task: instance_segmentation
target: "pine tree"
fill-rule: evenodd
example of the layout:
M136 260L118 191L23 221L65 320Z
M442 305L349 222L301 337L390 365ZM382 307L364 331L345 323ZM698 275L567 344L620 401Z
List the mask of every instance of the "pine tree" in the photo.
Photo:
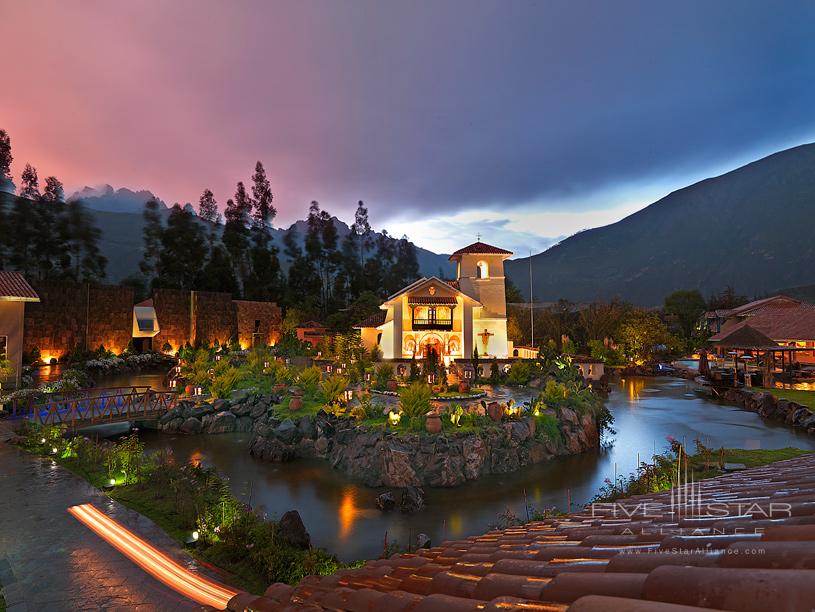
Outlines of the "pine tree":
M102 232L94 225L92 217L88 214L80 200L76 200L65 205L61 222L65 230L66 257L61 267L77 281L97 281L105 279L107 260L99 251L98 242Z
M0 129L0 191L6 191L13 192L13 183L11 175L11 165L13 158L11 151L11 143L10 138L5 130Z
M19 196L30 200L36 200L40 198L38 178L36 169L27 163L21 176L21 188Z
M63 185L55 176L50 176L45 179L45 187L42 196L42 200L48 202L64 202L64 190Z
M352 227L353 231L359 238L358 244L359 248L359 255L360 269L364 266L366 250L370 247L370 242L371 228L368 217L368 210L364 205L363 201L359 200L355 215L355 220Z
M236 277L239 289L238 294L243 294L245 281L248 276L248 267L246 253L249 245L248 238L249 233L248 226L251 207L246 208L246 193L242 183L238 183L238 190L235 200L229 199L224 213L225 221L224 230L222 236L222 241L229 254L236 273ZM240 204L238 196L240 196Z
M197 288L201 290L210 291L226 292L234 295L238 295L238 287L232 263L228 253L224 247L220 242L212 241L210 244L209 255Z
M156 285L163 287L190 290L195 289L200 280L202 267L201 262L205 261L207 254L206 241L201 228L192 212L176 204L172 208L167 221L167 225L161 235L161 248L158 259Z
M217 207L217 203L211 190L207 188L203 192L199 200L198 216L203 220L211 223L216 224L221 222L221 217Z
M144 221L143 234L143 257L139 265L141 272L145 278L147 286L152 286L157 273L158 260L161 249L161 241L164 228L159 210L159 204L154 198L145 203L143 214Z
M253 217L255 224L265 228L269 226L273 221L277 213L276 209L273 205L273 195L269 181L267 177L262 163L258 161L255 168L255 173L252 177L253 184L252 190L254 201L254 210Z
M9 231L7 235L8 253L7 259L11 268L20 272L24 275L29 275L33 268L33 243L36 232L36 225L30 201L19 197L14 199L13 207L8 216Z

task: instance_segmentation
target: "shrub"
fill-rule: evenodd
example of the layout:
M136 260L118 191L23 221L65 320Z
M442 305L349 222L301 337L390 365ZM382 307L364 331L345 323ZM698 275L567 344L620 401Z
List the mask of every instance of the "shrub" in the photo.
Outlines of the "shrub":
M424 416L429 412L430 408L431 389L428 385L422 382L414 382L400 392L401 409L405 416L411 419Z
M555 416L547 414L541 414L535 417L537 430L543 433L552 441L557 441L561 439L561 432L559 422Z
M313 397L316 393L322 377L322 372L318 367L313 366L303 370L297 377L296 382L303 390L304 394Z
M565 385L557 382L553 379L549 379L546 384L542 397L545 404L552 407L561 407L565 403L568 396L568 391Z
M211 396L216 399L226 398L237 386L240 379L239 369L232 367L228 362L222 361L216 366L209 388Z
M211 369L210 356L209 352L202 349L200 349L191 354L190 358L182 367L181 376L191 384L198 385L203 387L208 386L210 379L209 369Z
M348 386L349 382L347 378L339 375L334 375L329 377L320 383L320 388L325 398L326 403L330 405L340 403L344 393Z
M512 366L507 377L507 384L511 385L522 386L528 384L532 376L532 366L530 363L523 361L517 361Z
M490 384L495 385L500 383L502 378L500 369L498 364L497 359L493 359L491 366L489 380Z
M380 364L376 369L374 383L374 387L381 390L387 388L387 381L394 378L394 368L392 364L386 362Z

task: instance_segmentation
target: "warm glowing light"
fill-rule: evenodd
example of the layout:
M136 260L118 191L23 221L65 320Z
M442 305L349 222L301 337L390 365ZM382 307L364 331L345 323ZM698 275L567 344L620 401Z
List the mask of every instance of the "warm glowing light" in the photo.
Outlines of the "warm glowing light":
M68 508L69 513L149 574L177 592L200 604L211 606L220 610L225 609L228 603L238 592L189 571L166 555L101 512L90 503Z
M51 452L53 453L51 454L56 454L58 451L59 450L55 447L53 447Z
M191 535L193 540L194 541L198 541L200 535L198 531L193 531Z
M347 487L343 489L341 501L339 507L339 539L343 542L351 533L353 525L360 511L355 504L355 496L353 487Z
M46 438L41 438L41 444L45 444L46 442Z
M113 478L112 477L109 481L110 486L114 486L116 483L115 479Z

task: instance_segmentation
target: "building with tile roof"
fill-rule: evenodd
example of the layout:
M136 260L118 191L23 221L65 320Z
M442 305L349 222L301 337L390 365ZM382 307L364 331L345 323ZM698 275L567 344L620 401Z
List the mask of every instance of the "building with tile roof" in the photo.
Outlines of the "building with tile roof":
M228 610L312 610L434 612L701 612L705 610L734 610L748 612L802 612L812 610L815 590L815 455L807 455L759 467L730 473L665 491L623 499L611 504L593 504L578 512L490 532L366 563L358 569L342 570L327 577L306 576L298 585L272 584L261 597L243 593L231 599Z
M796 360L803 363L815 363L815 305L781 295L754 301L727 311L716 311L718 331L710 339L714 346L725 348L729 346L734 347L739 335L750 333L765 342L769 339L773 345L787 346L797 349L795 356ZM759 342L754 339L754 345ZM749 327L749 332L744 328Z
M0 271L0 360L7 360L13 370L13 374L4 380L0 379L0 384L19 384L22 368L22 359L24 339L25 304L29 302L39 302L40 298L36 292L20 273L9 271Z
M369 349L379 345L385 359L407 359L422 358L434 354L439 360L470 359L476 349L480 357L505 359L514 356L512 346L507 337L504 261L511 256L511 252L479 241L458 250L449 259L457 263L457 278L452 282L433 277L419 279L391 296L380 307L382 314L368 319L355 326L361 333L364 345Z

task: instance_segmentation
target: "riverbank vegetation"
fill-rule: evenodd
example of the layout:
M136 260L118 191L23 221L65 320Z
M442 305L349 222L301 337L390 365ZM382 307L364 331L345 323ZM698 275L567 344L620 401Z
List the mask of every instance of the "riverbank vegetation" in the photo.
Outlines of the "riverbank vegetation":
M611 502L624 498L667 490L687 482L694 482L722 474L726 464L740 464L747 468L756 467L783 460L798 457L813 452L790 447L779 449L714 449L707 447L699 440L695 440L695 451L689 454L685 445L669 437L670 449L663 453L654 455L649 462L641 462L636 472L627 476L619 475L616 480L607 479L592 502L601 503Z
M327 575L345 566L327 552L304 543L304 534L281 528L280 523L268 519L241 502L232 494L227 483L213 470L194 463L180 464L170 452L145 455L143 446L135 434L115 443L94 441L81 437L65 439L59 429L27 426L21 431L21 446L34 454L51 459L80 476L118 501L151 519L195 556L227 571L233 584L259 594L272 582L295 584L306 575Z

